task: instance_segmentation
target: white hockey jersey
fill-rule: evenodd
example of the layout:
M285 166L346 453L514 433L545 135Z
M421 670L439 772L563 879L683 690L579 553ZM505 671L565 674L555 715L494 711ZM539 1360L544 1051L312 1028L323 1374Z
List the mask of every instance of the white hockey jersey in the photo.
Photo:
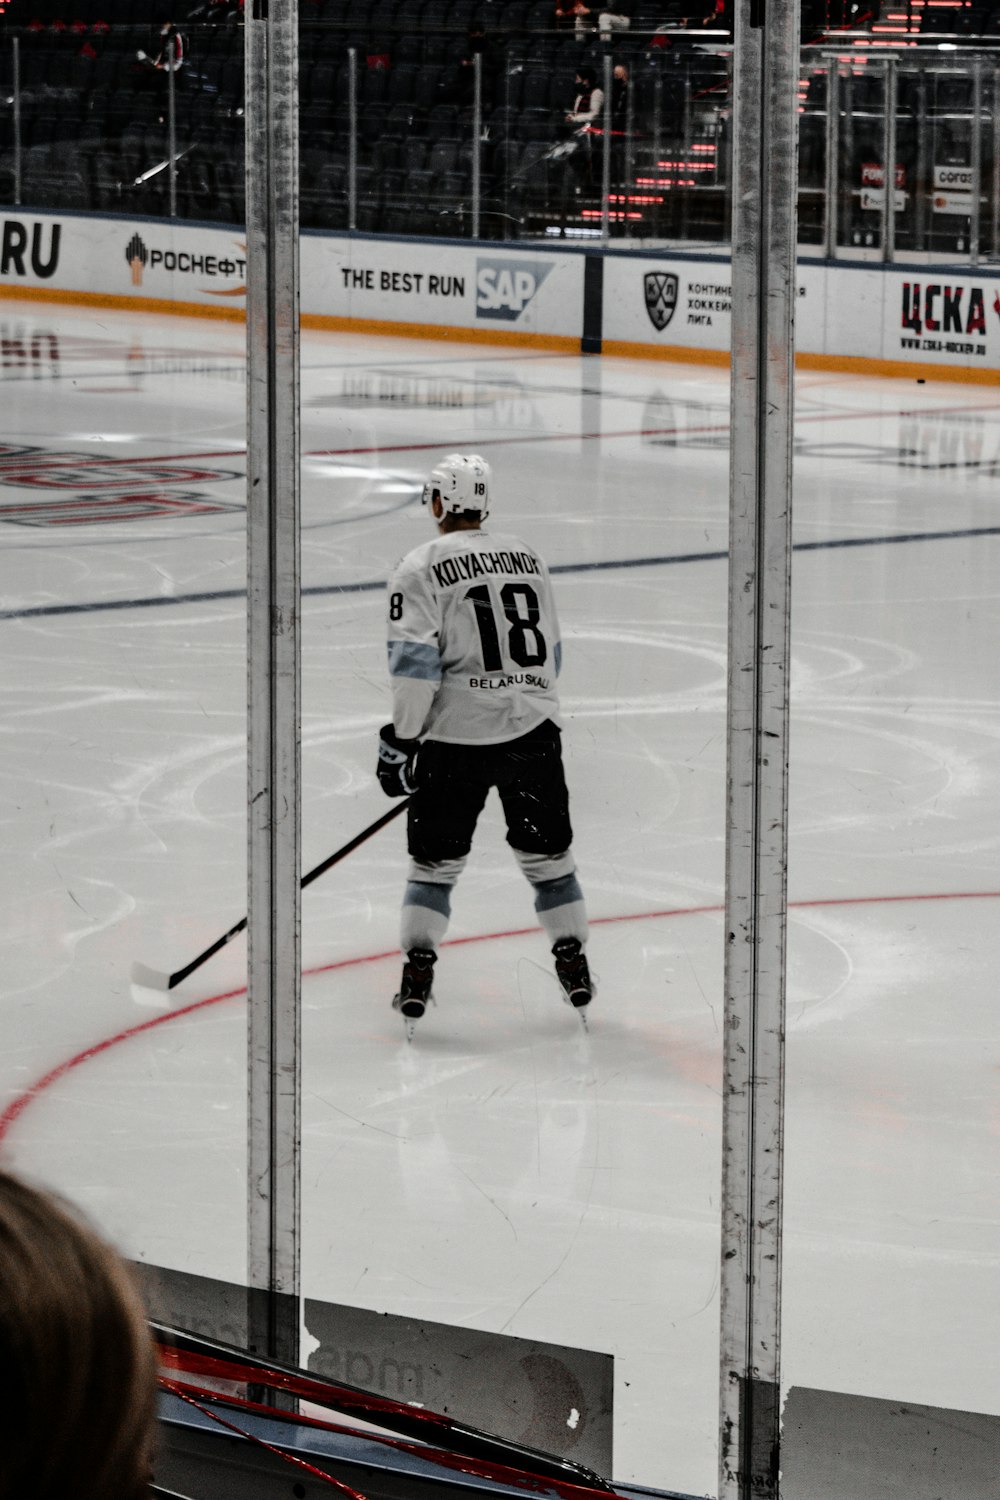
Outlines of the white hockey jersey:
M525 735L546 719L560 725L556 680L562 663L559 627L547 568L535 551L517 539L480 530L459 530L439 537L409 552L397 566L388 584L388 660L393 692L393 724L401 738L424 738L458 744L497 744Z

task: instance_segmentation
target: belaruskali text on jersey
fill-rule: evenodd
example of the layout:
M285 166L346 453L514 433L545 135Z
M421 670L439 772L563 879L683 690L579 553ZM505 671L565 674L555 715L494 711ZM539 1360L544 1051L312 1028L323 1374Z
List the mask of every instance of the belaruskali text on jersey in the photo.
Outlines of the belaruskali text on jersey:
M539 688L546 692L550 690L551 684L550 679L529 673L514 673L496 677L469 677L469 684L471 688L494 690L520 685Z

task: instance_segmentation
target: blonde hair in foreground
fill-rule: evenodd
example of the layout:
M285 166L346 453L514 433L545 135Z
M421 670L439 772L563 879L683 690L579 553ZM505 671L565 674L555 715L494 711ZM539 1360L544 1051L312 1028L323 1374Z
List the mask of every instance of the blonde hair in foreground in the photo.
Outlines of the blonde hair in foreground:
M138 1290L124 1261L67 1205L0 1170L0 1365L5 1379L0 1404L0 1500L140 1500L148 1494L155 1414L156 1357Z

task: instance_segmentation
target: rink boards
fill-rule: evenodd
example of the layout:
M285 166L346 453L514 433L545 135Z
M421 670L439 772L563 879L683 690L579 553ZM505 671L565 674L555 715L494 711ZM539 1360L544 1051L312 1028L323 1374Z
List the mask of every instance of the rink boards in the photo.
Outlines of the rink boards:
M711 363L728 361L731 320L730 262L726 256L670 251L651 253L587 246L535 245L305 233L301 242L301 309L305 326L427 336ZM915 265L806 261L800 262L795 334L800 365L899 376L910 372L987 383L1000 381L1000 270ZM242 229L177 221L21 212L7 214L0 227L0 294L239 318L245 303L246 247Z

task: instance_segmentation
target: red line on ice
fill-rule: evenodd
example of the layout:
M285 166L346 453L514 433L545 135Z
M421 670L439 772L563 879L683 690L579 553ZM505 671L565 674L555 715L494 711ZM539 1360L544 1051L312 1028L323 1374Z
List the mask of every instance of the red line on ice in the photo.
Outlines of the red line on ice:
M0 1115L0 1143L18 1119L40 1095L80 1066L118 1045L166 1024L202 1011L221 1002L237 999L246 994L246 987L242 986L188 1004L122 1030L93 1044L59 1064L14 1097ZM799 910L851 906L1000 899L1000 891L913 894L831 898L789 902L789 910ZM674 908L589 919L591 926L613 925L631 922L723 913L722 903L692 907ZM364 964L399 958L399 949L392 950L340 960L303 970L306 978ZM533 934L540 930L535 926L445 940L443 947L459 946Z

